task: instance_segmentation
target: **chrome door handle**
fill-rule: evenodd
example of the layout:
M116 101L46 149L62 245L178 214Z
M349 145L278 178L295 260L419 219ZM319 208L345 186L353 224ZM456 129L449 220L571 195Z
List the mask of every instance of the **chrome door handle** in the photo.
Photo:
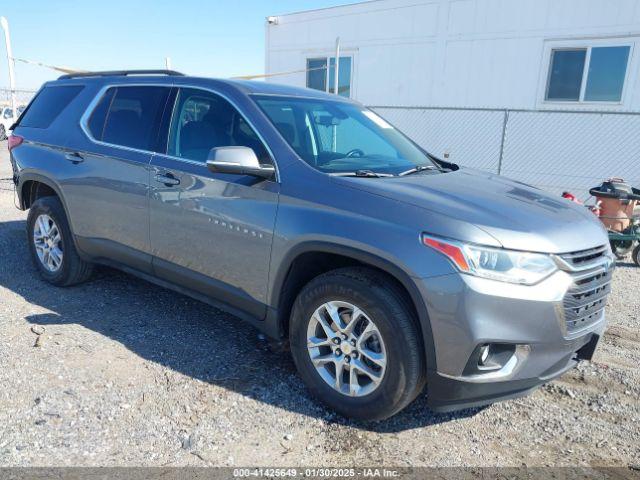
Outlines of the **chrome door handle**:
M65 154L65 159L75 164L76 164L80 163L84 161L84 158L80 153L76 152L71 152L73 153L69 153Z
M166 186L175 186L180 184L180 179L176 178L176 177L169 173L164 173L166 174L156 174L155 176L155 180L160 183L164 184Z

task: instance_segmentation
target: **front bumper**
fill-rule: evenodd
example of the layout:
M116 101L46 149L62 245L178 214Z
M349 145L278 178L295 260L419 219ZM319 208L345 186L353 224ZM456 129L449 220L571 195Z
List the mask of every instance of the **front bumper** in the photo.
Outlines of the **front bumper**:
M428 403L433 410L439 412L447 412L461 409L481 406L504 400L525 396L543 384L560 376L577 365L580 360L591 360L601 335L593 333L576 340L574 347L578 348L537 377L529 378L523 378L483 383L473 383L463 379L450 377L434 372L429 376L428 393Z
M514 285L462 274L454 274L424 279L418 282L429 316L436 361L435 369L430 364L427 387L428 403L434 411L448 411L488 404L496 401L525 395L542 384L565 373L581 360L590 360L605 329L604 302L597 306L598 310L585 324L569 328L567 299L575 288L577 275L582 279L583 273L559 271L535 286ZM490 371L475 371L478 348L486 344L513 347L514 352L502 368ZM611 272L608 265L599 265L596 272L605 271L610 281Z

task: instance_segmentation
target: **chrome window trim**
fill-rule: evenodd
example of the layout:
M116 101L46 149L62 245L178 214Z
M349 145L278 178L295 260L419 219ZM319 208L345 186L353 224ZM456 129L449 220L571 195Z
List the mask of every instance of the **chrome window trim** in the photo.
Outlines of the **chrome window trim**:
M159 155L167 158L180 161L191 165L206 166L206 162L200 162L173 156L166 153L157 152L114 144L95 139L88 128L88 122L93 112L104 95L109 88L128 87L140 87L147 86L152 87L179 88L189 88L211 93L219 96L231 104L234 109L239 113L256 134L268 153L271 159L275 169L275 183L281 183L278 165L274 154L262 135L256 127L254 123L249 120L238 104L226 95L215 89L198 85L178 83L141 83L111 82L103 85L88 105L79 122L81 129L87 138L94 144L155 156ZM175 101L171 113L173 122L173 111L175 107Z
M114 144L95 139L91 133L88 126L88 122L98 104L108 89L127 86L136 87L146 86L155 87L164 87L170 89L174 86L172 84L152 83L112 83L103 85L87 107L80 119L80 127L87 138L93 143L99 145L140 153L153 155L157 152L125 146L125 145Z
M206 162L201 162L194 160L187 159L171 155L164 153L153 152L154 157L161 157L166 159L178 161L182 163L190 165L203 167L207 170L207 166Z

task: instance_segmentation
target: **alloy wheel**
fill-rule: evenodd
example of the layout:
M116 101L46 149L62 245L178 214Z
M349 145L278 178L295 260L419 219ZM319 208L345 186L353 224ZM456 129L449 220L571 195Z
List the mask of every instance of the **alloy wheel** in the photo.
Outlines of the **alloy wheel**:
M53 219L48 214L40 214L35 221L33 231L33 239L37 255L43 267L48 271L52 273L56 272L61 268L63 259L63 246L59 228Z
M336 391L351 397L360 397L370 394L381 384L387 365L387 354L382 336L376 325L367 314L354 304L341 301L330 301L317 308L309 322L307 332L307 348L311 361L321 378Z

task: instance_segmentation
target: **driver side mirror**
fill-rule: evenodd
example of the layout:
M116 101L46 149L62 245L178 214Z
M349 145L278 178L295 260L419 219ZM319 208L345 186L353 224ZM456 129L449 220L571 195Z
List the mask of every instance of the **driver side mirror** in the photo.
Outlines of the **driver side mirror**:
M215 173L220 173L244 175L249 175L268 179L273 177L275 170L274 165L260 164L255 152L251 148L242 146L227 146L225 147L217 147L210 150L206 164L209 170Z

